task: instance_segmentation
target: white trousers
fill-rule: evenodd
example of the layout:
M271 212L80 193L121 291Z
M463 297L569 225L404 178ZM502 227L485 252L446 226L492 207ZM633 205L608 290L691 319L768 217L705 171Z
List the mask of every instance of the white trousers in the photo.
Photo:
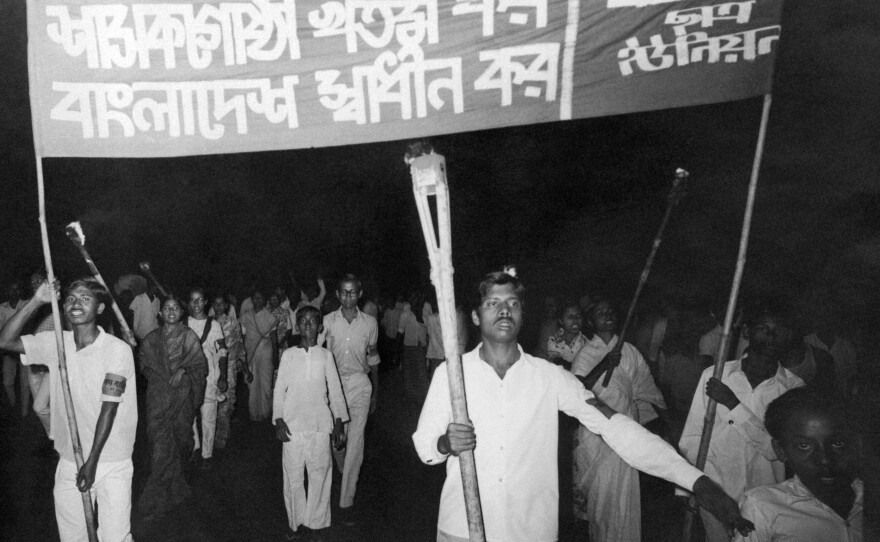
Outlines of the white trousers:
M133 468L131 459L113 462L99 462L96 472L95 480L90 490L92 501L97 503L99 513L98 522L98 536L101 542L129 542L133 540L130 530L131 502L131 485ZM62 458L58 464L55 477L54 496L56 519L61 542L88 542L88 536L81 492L76 488L76 477L77 471L75 463Z
M283 468L283 494L290 528L295 532L301 524L311 529L321 529L331 526L331 514L330 499L332 480L329 434L323 433L307 433L293 432L290 437L290 441L283 444L282 464ZM308 477L308 495L304 487L304 467Z
M197 424L199 419L195 420L193 424L194 442L194 450L201 448L201 454L204 459L212 458L216 431L217 411L218 403L214 400L204 402L200 409L202 424L202 443L200 441Z
M342 471L340 495L340 508L347 508L353 505L357 482L364 455L364 433L369 413L372 386L369 376L364 373L341 377L344 393L348 406L350 421L345 427L347 438L347 447L341 451L332 450L338 468Z

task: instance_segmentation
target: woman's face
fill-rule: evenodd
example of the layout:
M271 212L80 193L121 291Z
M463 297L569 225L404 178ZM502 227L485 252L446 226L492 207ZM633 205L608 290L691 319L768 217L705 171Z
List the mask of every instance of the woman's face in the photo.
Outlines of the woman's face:
M179 322L183 312L179 302L175 299L169 299L164 302L162 308L162 315L166 324L175 324Z
M579 307L573 307L575 306L566 308L562 316L561 321L562 327L566 333L575 334L579 333L581 331L582 323L582 315Z
M261 293L257 292L251 296L251 298L255 313L261 311L265 306L265 299Z

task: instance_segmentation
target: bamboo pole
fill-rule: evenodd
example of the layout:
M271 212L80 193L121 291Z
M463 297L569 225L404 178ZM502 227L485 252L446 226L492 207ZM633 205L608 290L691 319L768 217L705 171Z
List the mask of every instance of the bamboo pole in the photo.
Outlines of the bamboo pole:
M437 293L438 305L447 368L454 423L469 424L463 373L458 343L453 277L450 206L444 156L432 153L406 159L410 165L415 199L431 265L431 280ZM463 485L470 540L477 542L485 542L485 536L474 454L471 449L458 455ZM435 230L429 202L429 196L435 196L439 236Z
M714 363L713 374L715 378L721 379L728 352L732 325L745 265L760 166L762 158L772 98L772 94L765 94L764 99L756 149L752 167L747 199L742 228L737 261L724 320L722 335ZM705 467L715 419L717 404L711 397L708 402L695 467L701 470ZM683 542L690 542L692 526L697 507L695 498L691 495L689 510L686 515L682 538ZM696 392L703 393L703 389Z
M69 384L60 314L58 303L53 301L51 305L55 332L59 366L59 374L67 417L77 472L81 469L84 463L80 439ZM50 284L54 284L55 280L48 237L45 210L45 194L42 164L42 157L37 153L36 163L38 187L39 219L45 266L48 280ZM82 499L89 542L98 542L90 490L82 493Z
M690 175L685 169L677 168L673 182L673 187L668 197L667 207L660 226L653 242L652 247L642 272L635 292L630 304L617 342L612 350L616 355L620 353L624 344L626 334L629 330L638 301L652 269L653 262L663 239L663 235L675 206L680 200L684 190L684 183ZM607 370L602 383L603 387L608 387L615 366L611 366Z
M169 296L167 292L158 281L151 271L150 264L147 262L140 262L139 266L142 271L151 279L156 286L162 296L166 298Z
M73 243L79 250L91 272L94 278L103 286L108 290L108 294L111 302L111 306L127 341L132 348L136 348L137 344L136 340L117 303L110 289L97 268L85 247L85 236L83 233L79 222L73 222L66 227L66 233Z

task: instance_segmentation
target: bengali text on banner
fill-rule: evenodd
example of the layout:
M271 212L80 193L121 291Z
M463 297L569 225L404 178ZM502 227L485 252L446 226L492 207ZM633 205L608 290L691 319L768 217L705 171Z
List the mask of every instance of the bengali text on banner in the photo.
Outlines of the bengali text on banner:
M710 0L245 0L204 1L28 0L30 94L37 150L42 156L151 157L276 150L362 143L660 109L740 99L769 92L780 33L781 0L714 2Z

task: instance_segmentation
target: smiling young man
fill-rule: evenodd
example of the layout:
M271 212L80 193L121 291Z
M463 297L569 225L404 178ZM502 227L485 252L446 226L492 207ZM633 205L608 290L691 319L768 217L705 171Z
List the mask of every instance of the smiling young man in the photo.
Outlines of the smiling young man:
M473 425L453 423L445 364L436 371L413 438L418 454L427 465L447 461L447 476L441 496L437 541L463 541L469 538L458 455L465 450L474 450L487 541L522 542L554 541L558 539L557 414L560 410L574 417L592 431L602 436L610 447L634 467L694 491L703 506L717 512L727 524L748 531L748 524L739 514L735 502L716 485L677 454L673 448L631 419L597 402L572 373L546 361L524 353L516 340L523 323L522 285L516 277L504 272L490 273L479 286L481 301L471 318L480 329L482 343L462 358L469 413Z
M54 498L59 533L62 541L87 541L87 533L80 492L91 491L92 498L97 500L99 513L99 537L103 540L131 541L130 528L132 464L131 458L138 416L132 351L127 344L97 327L96 319L104 310L109 294L105 288L91 278L73 281L65 293L63 310L72 331L64 331L65 353L72 402L77 421L85 462L80 472L76 469L58 370L58 358L54 332L44 332L33 335L21 335L24 325L43 305L54 302L57 295L54 288L46 282L41 283L34 296L0 329L0 349L25 354L28 359L37 359L48 365L51 387L52 424L50 433L60 457L55 477Z

